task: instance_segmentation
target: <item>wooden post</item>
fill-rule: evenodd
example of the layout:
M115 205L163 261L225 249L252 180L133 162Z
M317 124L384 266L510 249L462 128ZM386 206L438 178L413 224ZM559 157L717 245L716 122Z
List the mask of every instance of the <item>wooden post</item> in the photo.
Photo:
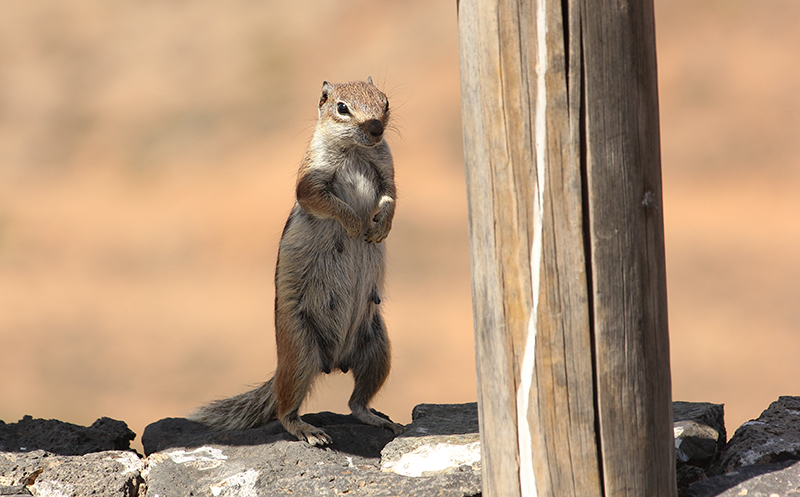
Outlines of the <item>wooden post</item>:
M465 153L469 202L475 333L478 374L484 495L676 497L666 296L653 0L460 0L458 7Z

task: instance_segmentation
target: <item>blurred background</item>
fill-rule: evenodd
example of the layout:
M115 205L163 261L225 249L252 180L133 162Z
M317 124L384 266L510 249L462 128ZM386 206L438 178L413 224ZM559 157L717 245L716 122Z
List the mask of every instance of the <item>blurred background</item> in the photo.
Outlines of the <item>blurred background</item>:
M393 373L374 406L406 424L414 404L464 402L476 400L455 2L339 0L192 2L72 2L11 0L0 3L0 419L12 423L26 414L87 425L102 415L124 420L139 436L150 421L184 415L203 402L239 393L270 376L276 365L272 319L273 275L278 238L293 201L294 176L313 127L321 82L372 78L392 99L394 128L388 135L395 157L400 198L391 237L386 318L393 345ZM729 433L781 395L800 394L800 62L800 4L794 0L656 0L673 399L725 403ZM345 411L352 382L349 375L332 375L321 381L304 411Z

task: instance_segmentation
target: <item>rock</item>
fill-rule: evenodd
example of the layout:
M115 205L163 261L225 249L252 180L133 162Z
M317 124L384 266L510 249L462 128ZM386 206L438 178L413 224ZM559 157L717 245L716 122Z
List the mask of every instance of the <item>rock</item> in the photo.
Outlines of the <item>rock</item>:
M675 401L673 404L673 419L676 424L682 421L693 421L708 426L718 433L717 449L721 451L725 445L727 437L724 419L724 404L718 404L694 402Z
M32 495L25 485L14 485L8 486L0 485L0 496L19 496Z
M708 469L719 457L720 452L724 446L726 435L724 420L724 406L720 404L685 402L677 401L673 402L674 436L676 459L676 473L679 495L683 495L690 485L706 478Z
M676 479L679 497L684 497L689 487L699 481L701 481L707 478L705 470L699 467L683 464L685 465L679 465L676 470Z
M710 463L717 452L718 443L720 434L712 428L704 424L693 421L679 421L674 423L674 434L676 453L676 458L680 463L689 464L701 467Z
M322 449L297 441L278 440L272 443L252 446L205 446L192 449L171 449L151 455L149 459L148 492L162 497L191 495L198 496L222 496L277 495L312 496L351 493L359 495L432 495L462 496L476 494L465 492L453 475L424 478L413 478L380 473L377 458L365 458L326 448Z
M143 494L143 482L144 462L132 451L113 451L95 452L80 456L62 456L39 450L23 453L0 452L0 495L82 496L93 495L108 497L131 497Z
M180 418L167 418L146 426L142 439L145 455L171 448L194 448L208 445L229 446L253 446L273 443L280 440L296 442L296 437L289 434L277 420L258 428L243 430L217 431L195 422ZM381 449L395 436L391 431L362 424L351 415L344 415L327 412L303 415L302 419L313 425L324 429L335 441L328 448L368 458L379 458Z
M404 433L387 444L381 452L381 470L408 476L433 476L439 474L461 474L466 480L480 474L480 441L478 431L478 415L476 402L458 405L420 404L412 412L412 423L407 426Z
M324 429L334 439L334 443L324 448L313 447L290 436L277 421L256 429L216 432L196 423L180 419L166 419L148 426L143 437L145 452L150 455L147 482L148 494L164 497L175 496L278 495L311 496L350 493L360 495L435 495L459 497L480 494L480 474L469 465L461 465L435 475L412 477L379 470L381 450L394 436L391 431L361 424L350 416L327 413L303 416L304 420ZM410 438L420 430L436 434L443 442L455 432L477 429L477 414L476 405L432 406L414 411L415 420L409 427ZM417 421L428 416L428 425ZM477 443L477 436L474 432L469 439Z
M24 416L19 422L7 424L0 420L0 452L10 452L42 450L59 455L82 455L94 452L130 449L130 443L136 436L124 422L105 417L98 419L89 427L81 426L56 420L35 419L30 416Z
M687 497L733 497L737 496L760 497L771 497L778 496L783 497L800 496L800 463L793 461L786 461L781 463L766 464L738 467L727 474L709 478L695 484L682 496Z
M336 442L324 448L312 447L291 437L277 421L253 430L217 431L184 419L164 419L148 426L142 440L149 459L144 461L133 451L108 450L128 447L134 435L123 422L101 417L90 428L27 416L15 424L0 423L0 495L85 495L140 497L146 492L164 497L175 495L215 496L356 494L361 495L427 495L458 496L479 495L481 486L477 404L454 405L423 404L415 407L405 433L395 438L391 431L365 425L350 416L322 413L303 416L306 421L325 429ZM756 419L741 426L719 457L719 449L725 441L723 405L680 402L673 403L679 495L690 497L749 495L800 495L800 417L800 397L781 397ZM728 473L705 478L715 471Z
M386 446L382 452L381 465L382 470L408 476L433 476L439 474L446 474L464 472L480 472L480 443L478 434L471 435L460 435L456 437L440 436L395 439Z
M129 447L135 435L124 422L102 417L88 427L81 426L54 420L35 419L30 416L26 416L18 422L9 424L0 421L0 495L45 495L58 496L65 495L134 496L138 494L143 483L144 462Z
M419 404L412 409L412 423L407 426L403 436L448 435L479 433L478 410L476 402L460 404Z
M734 435L728 443L722 456L719 460L711 469L711 474L719 475L729 473L739 467L780 462L790 460L800 460L800 397L783 396L774 402L756 419L745 423L737 429Z

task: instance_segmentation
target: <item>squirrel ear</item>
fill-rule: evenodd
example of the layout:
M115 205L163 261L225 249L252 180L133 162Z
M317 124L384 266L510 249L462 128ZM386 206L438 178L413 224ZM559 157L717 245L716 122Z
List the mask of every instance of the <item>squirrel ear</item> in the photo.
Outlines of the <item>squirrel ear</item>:
M370 75L369 77L368 75L367 82L370 84L374 86L374 84Z
M324 81L322 87L322 91L319 104L320 109L326 102L330 94L333 89L333 87L328 81Z

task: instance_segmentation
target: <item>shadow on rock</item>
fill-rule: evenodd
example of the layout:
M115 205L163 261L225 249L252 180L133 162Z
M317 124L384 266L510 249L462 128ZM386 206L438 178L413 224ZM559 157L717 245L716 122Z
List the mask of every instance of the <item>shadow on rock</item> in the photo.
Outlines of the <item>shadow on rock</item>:
M248 446L270 444L281 440L298 441L295 437L289 434L277 420L268 423L260 427L242 430L215 430L199 423L182 418L166 418L148 425L145 429L142 439L145 456L171 448L195 448L209 445ZM384 446L395 437L392 431L363 424L351 415L344 415L326 412L302 415L303 420L326 431L335 441L326 447L332 450L368 458L378 458ZM380 416L387 417L377 411Z
M277 420L256 428L241 430L215 430L199 423L182 418L166 418L148 425L143 432L142 441L146 455L172 448L195 448L208 445L248 446L274 443L279 440L296 441L295 437L289 434ZM391 431L363 424L352 416L326 412L302 415L303 420L326 431L335 441L326 447L332 450L368 458L379 458L382 450L395 436ZM420 404L413 409L411 422L400 437L405 438L446 435L477 434L479 430L476 402L456 405ZM384 414L373 410L378 415L388 419Z

